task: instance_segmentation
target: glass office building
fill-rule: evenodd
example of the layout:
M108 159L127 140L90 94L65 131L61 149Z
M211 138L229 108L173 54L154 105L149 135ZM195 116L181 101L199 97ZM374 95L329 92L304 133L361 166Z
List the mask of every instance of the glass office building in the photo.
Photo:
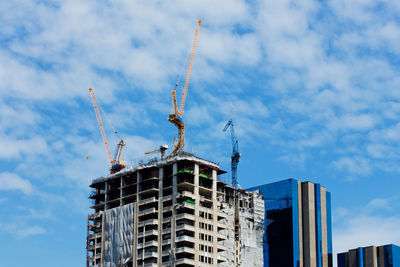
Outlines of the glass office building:
M339 253L337 256L338 263L338 267L400 267L400 247L392 244L388 245L380 246L372 246L354 249L347 251L349 252Z
M331 196L324 186L310 182L303 182L291 179L281 181L254 187L246 189L250 191L255 190L259 190L265 201L265 228L263 249L264 253L264 266L269 267L332 267L332 237L331 206Z

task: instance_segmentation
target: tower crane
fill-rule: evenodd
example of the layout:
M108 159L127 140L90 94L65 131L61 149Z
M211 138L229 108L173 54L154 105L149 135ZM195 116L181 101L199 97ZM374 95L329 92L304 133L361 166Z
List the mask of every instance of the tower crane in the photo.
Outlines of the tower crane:
M115 173L122 169L126 167L126 163L124 160L124 148L125 144L123 140L122 140L118 143L114 158L111 157L111 155L106 136L103 125L98 107L93 89L89 87L89 90L95 111L96 116L105 147L108 159L110 163L110 171L111 173Z
M199 33L202 21L203 20L199 19L195 34L189 63L184 87L181 102L178 110L178 107L176 97L176 89L172 91L172 109L168 119L171 122L178 128L178 138L177 142L174 146L174 149L168 157L171 157L177 155L177 153L183 150L185 142L185 127L182 118L183 115L185 102L188 90L189 83L193 65L195 55L197 47ZM176 87L179 86L177 82Z
M223 131L226 132L230 126L231 134L232 149L231 162L232 185L234 188L234 233L235 241L234 245L235 251L240 247L240 228L239 207L239 198L237 186L238 185L237 178L237 168L239 160L241 156L239 152L238 146L238 142L235 137L234 130L234 124L232 118L231 118L224 127ZM238 266L239 258L241 257L235 254L235 267Z
M237 168L239 160L241 156L241 153L239 153L238 144L238 142L235 137L233 120L231 119L230 119L223 129L225 133L230 126L231 134L232 149L231 162L232 184L235 188L237 188L237 183L238 185L237 178Z

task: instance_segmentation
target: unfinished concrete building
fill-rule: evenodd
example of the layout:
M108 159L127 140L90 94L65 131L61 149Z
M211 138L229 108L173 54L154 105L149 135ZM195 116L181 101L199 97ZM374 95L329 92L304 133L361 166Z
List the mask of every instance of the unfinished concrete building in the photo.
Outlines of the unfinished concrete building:
M217 177L226 172L220 169L218 164L199 158L186 152L175 157L162 160L154 160L148 163L127 168L117 173L93 180L91 187L93 191L90 197L93 201L93 214L89 215L87 243L87 265L104 267L129 266L182 266L263 266L264 202L259 192L236 191ZM235 221L235 213L239 215Z

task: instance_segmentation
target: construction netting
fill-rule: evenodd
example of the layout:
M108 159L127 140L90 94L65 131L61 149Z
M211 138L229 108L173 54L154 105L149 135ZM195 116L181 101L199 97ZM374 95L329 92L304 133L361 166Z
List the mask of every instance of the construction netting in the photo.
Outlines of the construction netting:
M133 204L128 204L126 205L108 210L105 211L105 229L104 252L104 267L118 267L120 262L124 263L130 258L132 254L133 222Z

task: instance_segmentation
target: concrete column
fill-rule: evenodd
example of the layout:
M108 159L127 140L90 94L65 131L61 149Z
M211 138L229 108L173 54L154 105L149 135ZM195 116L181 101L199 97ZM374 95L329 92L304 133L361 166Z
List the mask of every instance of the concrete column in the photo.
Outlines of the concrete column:
M213 234L214 232L213 241L213 266L217 266L218 259L217 258L218 245L217 238L218 229L217 228L218 211L217 204L217 171L213 169L212 174L212 181L213 179L212 186L212 198L213 204L212 208L213 220Z
M120 180L120 206L122 206L124 204L122 199L123 195L123 191L124 181L125 177L121 177Z
M321 187L321 224L322 232L321 230L322 238L322 266L324 267L328 267L328 248L327 229L327 219L326 200L326 189L325 187Z
M108 208L108 204L107 204L109 197L107 192L108 190L108 185L109 187L107 180L105 183L105 200L104 209L102 217L102 232L101 237L102 235L101 242L101 258L100 263L101 267L105 266L104 265L104 257L103 259L104 251L105 233L105 212Z
M133 204L133 248L132 255L133 261L132 259L133 265L133 267L137 267L137 261L138 255L137 251L138 239L138 209L139 193L138 195L139 189L139 171L138 171L132 175L136 175L137 191L133 194L136 194L136 200Z
M133 267L137 267L138 266L137 263L138 255L137 251L138 239L138 201L137 201L133 203L133 226L133 251L132 255L133 259Z
M198 221L199 215L200 200L199 189L199 166L198 164L194 164L194 192L195 200L194 198L195 204L195 223L194 221L195 229L195 234L194 239L195 237L194 257L195 261L197 265L195 266L200 266L199 263L199 219Z
M162 265L162 230L163 214L162 209L163 211L163 189L162 191L163 185L164 174L164 170L161 166L161 168L159 168L159 185L158 204L158 252L158 266L161 267Z
M143 191L142 190L142 184L141 186L142 179L142 175L139 170L138 172L137 170L137 202L138 202L141 200L141 196L139 199L139 192Z
M303 217L303 228L304 236L303 241L304 245L303 249L304 259L304 265L307 267L317 267L316 256L316 235L315 212L315 195L314 184L309 182L305 182L301 184L303 193L302 195Z
M109 185L107 181L105 183L105 196L104 201L105 199L104 209L107 210L108 210L108 208L109 194L108 196Z
M172 210L171 223L171 249L174 257L175 259L175 254L176 224L176 208L177 200L176 202L177 192L177 175L178 167L177 163L174 163L173 166L172 185L172 207L171 212ZM175 267L175 263L171 263L173 264L171 266Z
M297 187L298 193L298 208L299 234L299 263L298 267L303 267L303 230L302 205L302 191L301 182L299 181L297 182L298 188Z
M368 247L364 248L364 267L378 267L377 254L377 248L373 246Z

